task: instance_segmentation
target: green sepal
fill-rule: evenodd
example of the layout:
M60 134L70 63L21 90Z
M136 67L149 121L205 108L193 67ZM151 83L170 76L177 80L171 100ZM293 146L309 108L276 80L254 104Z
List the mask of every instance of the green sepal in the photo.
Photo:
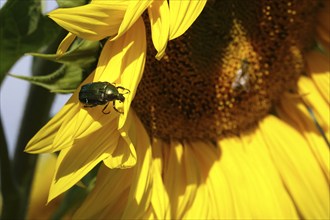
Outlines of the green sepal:
M28 55L31 55L37 57L64 64L74 64L82 66L80 67L85 67L96 61L96 58L98 55L100 47L100 43L97 41L91 41L78 39L74 42L69 50L62 54L61 55L57 54L52 54L32 53L28 53Z
M57 4L58 2L59 7L64 8L76 7L79 6L87 4L90 1L88 0L56 0Z
M12 76L21 79L29 81L31 83L44 87L52 92L59 93L69 93L73 92L90 72L95 68L100 47L100 43L95 41L90 41L78 39L72 44L71 49L61 55L55 54L29 53L29 55L36 57L63 64L61 67L52 73L47 75L37 76L22 76L14 74L9 74Z
M22 76L10 74L13 77L29 81L29 82L43 87L51 91L51 92L62 93L70 93L74 91L79 85L81 82L86 76L86 71L79 66L77 65L62 65L59 69L48 75L42 76Z

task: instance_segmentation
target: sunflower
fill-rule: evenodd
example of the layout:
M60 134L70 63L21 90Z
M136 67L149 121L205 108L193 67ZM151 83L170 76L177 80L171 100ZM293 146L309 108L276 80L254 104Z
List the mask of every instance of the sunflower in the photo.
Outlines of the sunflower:
M330 214L329 187L329 93L329 12L330 5L328 1L206 1L108 1L94 0L89 4L79 7L55 10L49 14L52 19L70 32L59 47L58 55L67 50L76 37L92 40L106 40L96 68L74 93L62 110L42 128L28 144L25 150L30 153L59 152L54 176L50 188L49 201L78 184L92 169L97 170L95 185L86 198L73 213L73 219L235 219L296 219L300 218L317 219L328 219ZM123 103L114 101L120 113L111 110L111 114L104 114L101 106L86 108L79 102L78 95L82 85L98 81L116 84L129 90Z

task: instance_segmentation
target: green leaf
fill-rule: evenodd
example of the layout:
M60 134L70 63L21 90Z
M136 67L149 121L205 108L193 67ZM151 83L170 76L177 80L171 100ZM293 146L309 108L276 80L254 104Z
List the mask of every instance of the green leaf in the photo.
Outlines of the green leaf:
M5 5L1 8L0 13L0 55L1 59L0 72L0 84L5 76L5 75L17 60L24 54L28 52L37 51L44 46L55 40L59 33L61 33L61 28L46 16L42 15L41 10L41 0L8 0Z
M74 42L69 51L65 52L66 53L60 55L56 54L29 53L36 57L63 64L59 69L52 73L47 75L37 76L28 77L28 76L11 75L11 76L25 80L37 85L44 87L52 92L63 93L69 93L74 91L79 85L89 72L90 73L95 67L96 63L99 52L100 46L99 42L78 39Z
M64 8L74 7L83 5L88 3L90 1L88 0L56 0L59 6L59 7Z
M52 73L48 75L42 76L22 76L10 74L13 77L21 79L26 80L32 83L43 87L51 91L51 92L66 93L70 93L74 91L79 85L86 75L85 72L80 66L76 65L62 65L59 69Z
M49 54L33 53L29 53L29 55L46 59L52 61L65 64L74 64L82 66L80 67L85 67L96 61L99 51L100 47L100 43L97 41L91 41L78 39L74 42L69 50L63 54L60 55L56 54Z

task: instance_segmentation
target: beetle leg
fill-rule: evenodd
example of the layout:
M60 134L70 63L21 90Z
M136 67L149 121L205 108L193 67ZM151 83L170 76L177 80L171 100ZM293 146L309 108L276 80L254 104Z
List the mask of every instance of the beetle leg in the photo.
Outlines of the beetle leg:
M125 94L131 93L130 92L130 90L125 88L121 86L115 87L118 89L121 89L128 92L124 93Z
M125 113L120 111L115 107L115 101L117 100L113 100L113 107L115 111L121 114Z
M108 102L103 109L102 111L103 112L101 113L108 114L112 111L105 112L106 107L107 109L108 104Z
M89 108L91 108L96 106L98 105L86 104L82 107Z

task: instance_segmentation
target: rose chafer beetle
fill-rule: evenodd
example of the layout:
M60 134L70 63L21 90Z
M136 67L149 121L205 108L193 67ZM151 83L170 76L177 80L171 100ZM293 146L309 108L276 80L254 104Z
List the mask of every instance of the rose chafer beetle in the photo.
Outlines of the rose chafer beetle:
M120 86L116 86L108 82L92 82L94 83L89 83L82 86L80 91L79 94L79 101L84 104L84 107L94 107L100 105L105 105L102 111L104 114L108 114L111 112L104 112L107 107L110 101L112 101L114 110L120 113L124 113L118 110L115 106L115 101L117 100L123 103L125 99L124 95L129 93L130 91L129 90L125 88ZM120 93L119 90L122 90L127 92L125 93Z

